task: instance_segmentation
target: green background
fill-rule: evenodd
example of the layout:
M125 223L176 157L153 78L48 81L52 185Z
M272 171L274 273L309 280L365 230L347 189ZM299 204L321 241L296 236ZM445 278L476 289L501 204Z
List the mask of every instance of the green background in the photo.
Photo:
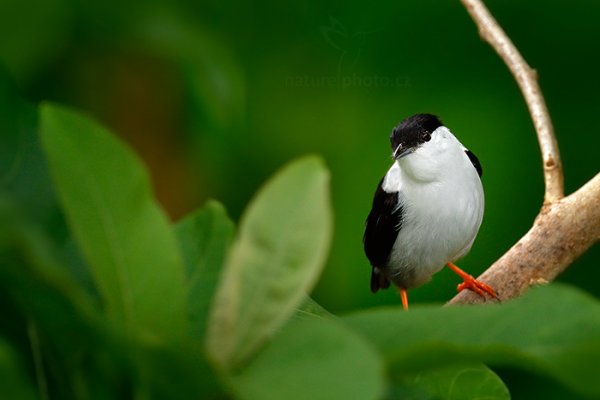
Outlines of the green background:
M131 143L149 166L157 196L175 221L213 197L222 201L235 221L259 185L287 160L306 153L321 153L331 170L336 229L329 261L313 297L334 313L400 301L392 290L372 295L369 290L370 267L362 251L363 224L377 183L390 165L389 132L402 119L417 112L435 113L481 159L487 209L481 230L471 253L459 265L476 276L526 233L543 201L543 186L540 157L533 127L519 90L503 63L479 37L475 26L459 2L421 1L352 2L312 1L297 3L250 1L41 1L3 0L0 4L0 63L28 101L54 100L86 111ZM564 166L566 194L572 192L598 172L598 133L600 49L599 3L590 1L556 2L488 1L490 8L531 66L536 69L552 117ZM599 250L596 245L559 278L600 295ZM430 283L409 293L411 303L444 302L453 296L459 279L444 269Z

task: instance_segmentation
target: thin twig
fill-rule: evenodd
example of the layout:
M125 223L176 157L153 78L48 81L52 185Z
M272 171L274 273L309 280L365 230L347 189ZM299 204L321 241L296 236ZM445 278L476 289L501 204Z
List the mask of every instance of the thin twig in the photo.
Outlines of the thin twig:
M564 195L562 166L559 151L552 124L541 90L538 84L536 71L528 65L512 42L485 6L480 0L461 0L479 29L480 36L492 46L508 67L516 80L524 97L536 130L539 144L541 149L544 172L545 188L544 205L549 204L561 199Z

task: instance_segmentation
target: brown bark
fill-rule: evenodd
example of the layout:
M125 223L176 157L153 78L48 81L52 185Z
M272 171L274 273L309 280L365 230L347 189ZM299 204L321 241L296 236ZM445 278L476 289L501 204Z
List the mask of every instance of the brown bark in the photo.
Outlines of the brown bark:
M591 246L600 239L600 173L572 194L564 198L562 166L558 146L545 102L540 88L537 82L537 74L525 61L517 49L484 5L480 0L461 0L477 26L481 37L491 45L510 69L523 94L535 127L542 155L545 186L544 204L532 227L511 249L500 258L478 278L494 288L502 300L517 297L532 285L550 282ZM448 304L483 303L484 299L473 293L464 291L453 298Z

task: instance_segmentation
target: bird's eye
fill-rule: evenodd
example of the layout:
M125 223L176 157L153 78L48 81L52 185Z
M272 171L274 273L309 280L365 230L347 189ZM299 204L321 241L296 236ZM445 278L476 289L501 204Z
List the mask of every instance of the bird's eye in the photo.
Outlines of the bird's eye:
M426 142L430 140L431 138L431 136L429 132L425 131L423 132L422 132L421 136L422 140L424 140Z

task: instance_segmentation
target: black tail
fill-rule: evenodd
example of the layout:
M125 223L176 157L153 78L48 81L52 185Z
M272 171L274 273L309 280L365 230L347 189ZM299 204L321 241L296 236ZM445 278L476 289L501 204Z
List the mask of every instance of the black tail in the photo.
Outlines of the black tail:
M380 289L384 289L390 287L390 282L381 271L379 267L373 267L372 270L370 287L372 292L375 293Z

